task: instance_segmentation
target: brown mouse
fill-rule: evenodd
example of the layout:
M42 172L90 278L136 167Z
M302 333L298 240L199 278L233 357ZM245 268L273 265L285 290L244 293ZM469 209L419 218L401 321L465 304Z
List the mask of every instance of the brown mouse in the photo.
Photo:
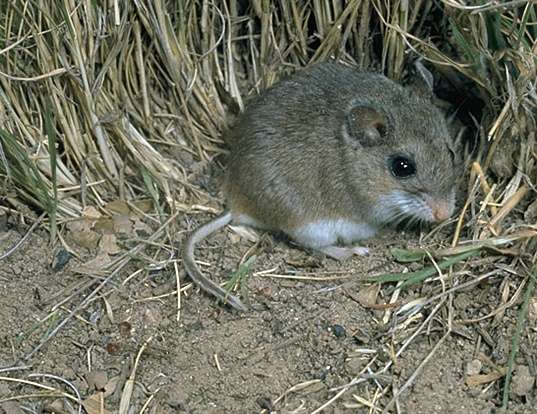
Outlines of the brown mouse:
M247 310L243 303L201 273L194 260L195 245L210 234L230 223L283 232L300 245L338 259L367 252L365 248L353 246L354 242L372 237L380 228L406 220L410 222L437 222L449 218L454 211L456 159L445 117L431 102L432 94L418 93L411 88L405 88L380 74L364 72L336 63L321 63L307 68L280 82L252 100L230 131L230 152L223 189L227 203L227 211L193 232L185 242L182 257L186 270L194 282L204 290L239 310Z

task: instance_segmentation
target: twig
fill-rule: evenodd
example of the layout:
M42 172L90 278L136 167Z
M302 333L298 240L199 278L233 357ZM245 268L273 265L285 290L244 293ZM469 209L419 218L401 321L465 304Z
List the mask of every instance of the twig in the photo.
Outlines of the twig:
M36 373L28 375L30 378L39 377L54 379L61 382L65 384L73 390L79 400L77 402L79 407L78 409L78 413L81 414L82 412L82 400L80 392L78 390L73 383L61 377L55 375L49 374L45 374Z
M131 399L135 381L136 373L141 356L144 351L153 338L151 335L144 343L140 349L137 355L132 369L131 374L125 384L124 390L121 399L119 409L119 414L126 414L129 410L130 401Z

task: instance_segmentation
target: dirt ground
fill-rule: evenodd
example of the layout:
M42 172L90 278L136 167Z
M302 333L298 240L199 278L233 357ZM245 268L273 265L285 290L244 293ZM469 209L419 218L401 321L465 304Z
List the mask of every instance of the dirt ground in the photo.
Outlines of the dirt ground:
M133 378L130 412L177 413L357 413L380 412L370 407L385 407L396 389L400 394L389 412L414 413L495 413L500 405L503 379L499 373L506 365L520 300L500 314L477 322L468 321L485 316L511 296L523 277L506 268L477 285L434 299L411 316L396 312L408 301L430 299L441 292L441 283L428 283L401 293L395 307L381 306L390 301L393 284L380 288L361 282L362 277L405 268L394 262L389 253L390 247L417 244L418 234L387 234L367 244L372 254L343 263L311 255L267 234L255 243L229 229L212 238L197 251L206 273L221 281L236 268L242 257L253 248L257 257L243 291L253 310L242 315L218 305L213 299L190 286L178 263L183 291L179 316L177 311L176 278L172 260L162 270L148 249L140 260L132 260L114 279L28 360L23 358L100 283L105 274L84 270L82 265L96 255L91 249L80 250L80 258L72 257L59 272L52 269L63 256L49 247L47 232L38 231L0 265L0 413L48 412L78 412L78 403L58 392L80 396L88 413L98 413L101 396L106 410L115 413ZM517 361L509 413L537 413L537 394L535 383L537 324L530 314ZM0 254L17 242L28 229L11 218L0 227ZM480 275L486 268L485 259L482 264L466 268L460 283ZM191 217L178 217L180 227L189 229L209 216L202 214ZM410 338L431 314L422 331ZM449 318L452 317L452 331L448 336ZM432 315L433 308L442 302L440 309ZM47 391L38 385L53 387Z

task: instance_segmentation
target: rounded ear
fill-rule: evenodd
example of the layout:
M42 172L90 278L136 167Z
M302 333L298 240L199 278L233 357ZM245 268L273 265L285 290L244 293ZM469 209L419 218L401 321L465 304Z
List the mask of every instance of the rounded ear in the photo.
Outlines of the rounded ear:
M434 78L431 72L425 67L420 59L415 62L415 65L416 71L419 75L424 85L424 86L432 96L434 89Z
M434 98L434 78L431 72L425 67L420 59L414 62L415 73L418 75L412 81L409 86L414 92L423 97L431 99Z
M387 128L387 120L384 114L369 106L354 106L349 111L346 118L345 127L347 135L354 145L358 144L362 146L374 146L379 144L381 139L385 136Z

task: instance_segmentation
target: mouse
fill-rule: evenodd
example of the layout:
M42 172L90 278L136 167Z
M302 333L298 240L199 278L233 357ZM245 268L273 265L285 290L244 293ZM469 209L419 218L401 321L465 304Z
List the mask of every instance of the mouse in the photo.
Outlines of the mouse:
M251 100L228 132L227 141L230 148L222 188L226 202L226 210L219 216L193 231L183 244L182 259L184 267L192 280L203 290L239 311L248 310L242 301L202 274L194 259L195 246L201 241L228 224L244 225L272 232L283 233L300 246L339 260L367 253L367 249L355 243L375 236L381 228L394 227L403 222L407 225L442 222L454 213L457 164L455 143L450 134L445 114L433 104L432 81L425 79L428 87L403 86L379 73L362 71L334 61L311 65L282 80Z

